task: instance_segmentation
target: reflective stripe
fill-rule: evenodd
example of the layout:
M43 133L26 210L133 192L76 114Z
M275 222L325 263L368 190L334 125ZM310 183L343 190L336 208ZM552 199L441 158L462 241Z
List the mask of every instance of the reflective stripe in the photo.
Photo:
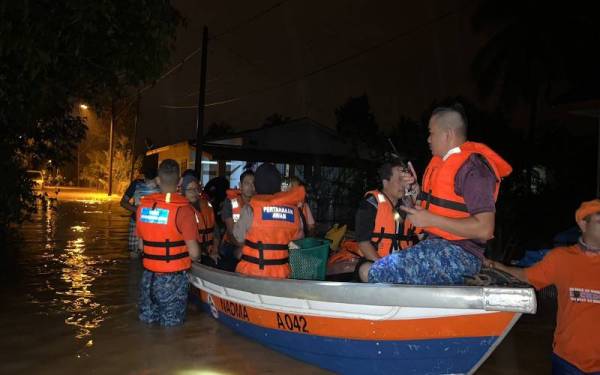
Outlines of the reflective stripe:
M383 194L379 193L378 192L377 197L378 201L381 203L385 202L386 200L385 196Z

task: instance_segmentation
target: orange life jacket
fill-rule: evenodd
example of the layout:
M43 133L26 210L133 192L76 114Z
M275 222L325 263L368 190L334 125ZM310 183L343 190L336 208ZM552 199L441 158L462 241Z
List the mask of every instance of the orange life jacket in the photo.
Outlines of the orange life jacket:
M241 195L241 190L237 189L229 189L226 191L227 197L231 202L232 208L232 218L235 224L239 219L241 211L244 205L244 202Z
M297 204L305 198L305 191L303 187L297 187L287 192L281 192L271 195L255 195L249 203L253 211L253 221L247 233L242 251L242 257L236 268L237 272L254 276L280 278L288 278L290 271L288 260L288 243L293 240L298 231L300 222Z
M495 175L496 181L493 198L497 199L501 179L509 175L512 171L512 167L500 156L484 144L472 142L466 142L460 146L461 152L450 155L445 161L439 156L434 155L424 173L421 192L419 196L422 207L435 214L451 218L466 218L470 216L463 197L455 194L455 177L459 170L472 154L480 155L485 163ZM449 240L461 240L466 238L444 231L436 227L425 227L424 231Z
M183 271L190 268L191 260L182 234L177 227L176 218L180 207L189 206L189 201L184 197L175 193L156 193L142 197L136 213L137 224L143 243L143 267L150 271L163 273Z
M228 189L226 192L227 199L230 201L232 209L232 219L235 224L239 220L242 208L245 204L243 199L241 196L241 190L237 189ZM229 233L226 230L223 240L231 244L236 243L230 237Z
M215 226L215 218L214 211L211 204L206 200L200 197L199 201L200 205L200 211L194 209L197 223L198 227L198 241L202 252L206 253L209 246L213 243Z
M377 212L375 220L374 230L372 234L371 241L376 249L379 256L382 257L389 255L395 250L403 250L413 245L417 240L415 233L415 228L406 220L402 220L400 215L395 209L389 199L381 192L377 190L366 192L365 197L370 195L374 197L377 203Z

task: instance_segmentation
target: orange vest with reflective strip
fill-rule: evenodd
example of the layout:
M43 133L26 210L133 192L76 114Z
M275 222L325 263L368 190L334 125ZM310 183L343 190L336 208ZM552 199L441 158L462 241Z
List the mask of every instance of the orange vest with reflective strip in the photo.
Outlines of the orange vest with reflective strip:
M494 191L494 198L497 199L501 179L509 175L512 171L512 167L500 156L484 144L472 142L466 142L460 146L461 152L450 155L445 161L439 156L434 155L424 173L420 197L422 207L435 214L451 218L466 218L470 216L463 197L455 194L455 177L459 170L472 154L479 154L496 177L496 183ZM444 231L436 227L421 228L427 232L448 240L461 240L466 238Z
M241 190L237 189L230 189L226 191L227 197L230 201L232 206L232 218L235 224L239 219L241 211L244 205L244 202L241 196Z
M416 242L417 238L414 234L414 228L407 220L402 221L400 215L394 208L391 202L387 199L383 193L377 190L366 192L365 197L370 195L374 197L377 202L377 211L374 228L371 239L372 243L376 249L379 256L383 257L391 254L393 250L403 250L411 246Z
M288 258L288 243L293 240L299 229L300 221L298 210L298 204L305 199L305 191L303 187L297 187L287 192L281 192L271 195L255 195L249 203L253 211L253 221L247 233L242 251L242 257L236 268L236 272L259 277L288 278L290 273Z
M189 201L184 197L175 193L157 193L142 197L136 213L137 224L143 243L143 267L150 271L163 273L184 271L191 267L191 260L182 234L177 227L176 220L178 211L181 207L189 206Z
M230 202L232 207L232 219L235 224L239 219L241 212L241 210L245 204L243 199L241 196L241 190L237 189L228 189L226 192L227 198ZM234 241L231 241L229 234L226 232L224 237L224 241L226 241L230 243L234 243Z
M202 198L199 199L200 205L200 211L194 209L197 223L198 227L198 240L201 250L205 253L210 245L213 243L215 226L215 218L214 211L211 204L206 200Z

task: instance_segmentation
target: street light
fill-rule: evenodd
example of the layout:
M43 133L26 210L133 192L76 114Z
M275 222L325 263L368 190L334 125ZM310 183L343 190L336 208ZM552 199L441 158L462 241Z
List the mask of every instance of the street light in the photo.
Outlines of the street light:
M84 110L87 110L88 108L89 107L85 104L80 104L79 107Z

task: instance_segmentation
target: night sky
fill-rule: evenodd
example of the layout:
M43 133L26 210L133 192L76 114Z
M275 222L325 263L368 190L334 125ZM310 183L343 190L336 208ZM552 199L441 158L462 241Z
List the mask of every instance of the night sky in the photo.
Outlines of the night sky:
M402 114L417 118L434 100L459 95L476 98L475 83L469 71L472 58L486 37L473 33L470 17L477 7L477 1L423 1L418 3L391 1L299 1L230 1L214 2L190 0L179 0L174 3L187 20L187 27L180 29L172 60L174 65L201 46L202 26L207 25L212 39L209 43L206 104L238 99L228 103L209 106L206 111L206 127L215 122L227 122L235 131L259 127L267 116L275 112L294 118L307 116L327 126L335 127L334 110L352 96L367 94L380 127L386 129L396 124ZM193 138L195 134L196 112L200 58L199 52L178 71L143 93L141 121L137 139L139 146L145 137L149 137L159 146ZM190 108L167 109L163 106L194 107Z

